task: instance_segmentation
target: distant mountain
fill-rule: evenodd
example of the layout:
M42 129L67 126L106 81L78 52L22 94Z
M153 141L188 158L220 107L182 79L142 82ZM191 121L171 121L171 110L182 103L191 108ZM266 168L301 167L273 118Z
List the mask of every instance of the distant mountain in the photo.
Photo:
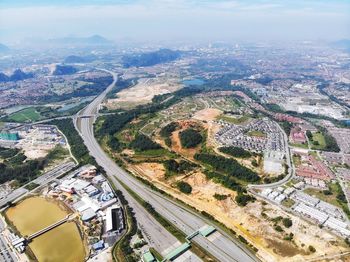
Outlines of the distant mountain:
M160 49L160 50L152 52L145 53L133 55L127 55L122 57L122 62L123 66L127 68L135 66L136 67L142 67L151 66L162 63L173 61L177 59L183 54L179 51L175 51L168 49Z
M109 45L113 44L113 42L99 35L92 35L94 36L86 37L68 37L51 39L50 38L49 43L53 44L68 45L92 45L96 46L101 45Z
M11 81L17 81L26 79L31 78L34 76L33 73L26 73L24 72L20 69L16 69L13 73L10 78Z
M7 76L6 74L0 72L0 82L17 81L23 80L35 77L33 73L26 73L24 72L20 69L16 69L11 76Z
M68 65L56 65L56 67L53 73L53 75L67 75L76 73L78 71L75 67Z
M6 52L10 51L10 48L5 45L0 43L0 54L2 52Z
M10 77L5 74L0 72L0 82L6 82L10 80Z
M332 47L343 49L348 50L346 51L350 52L350 39L341 39L343 40L336 41L332 43L331 44Z
M80 56L74 55L70 55L64 59L64 63L87 63L92 62L98 58L94 55Z

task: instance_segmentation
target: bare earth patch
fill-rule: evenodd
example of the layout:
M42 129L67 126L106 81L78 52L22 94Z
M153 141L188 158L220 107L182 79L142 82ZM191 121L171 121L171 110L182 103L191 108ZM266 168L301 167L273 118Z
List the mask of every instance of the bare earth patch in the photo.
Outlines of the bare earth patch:
M156 186L188 204L213 215L216 219L243 236L259 249L257 255L264 261L293 261L293 262L316 258L326 254L333 255L348 251L341 239L298 217L287 213L279 208L268 204L263 205L261 201L256 201L247 205L246 207L241 207L236 204L234 200L237 193L207 179L200 171L186 176L176 176L166 180L164 178L164 168L161 164L155 163L145 163L136 165L136 173L152 181ZM277 232L273 227L273 222L266 218L262 217L261 212L265 212L269 219L279 216L292 218L293 226L287 229L281 223L284 233ZM185 181L192 186L192 193L189 195L182 194L173 186L175 182L180 180ZM218 200L213 197L215 193L230 196L224 200ZM282 240L288 233L294 233L294 241ZM308 250L309 245L315 246L316 252L311 255Z
M193 118L198 120L207 121L215 120L217 117L223 113L221 110L214 108L208 108L197 111L194 115Z
M148 78L139 80L138 84L130 88L125 89L117 93L117 98L108 99L106 103L107 108L111 109L122 108L130 108L139 105L146 104L152 101L153 97L157 95L165 94L174 92L178 90L183 87L174 79L169 79L161 81L157 79L151 79Z

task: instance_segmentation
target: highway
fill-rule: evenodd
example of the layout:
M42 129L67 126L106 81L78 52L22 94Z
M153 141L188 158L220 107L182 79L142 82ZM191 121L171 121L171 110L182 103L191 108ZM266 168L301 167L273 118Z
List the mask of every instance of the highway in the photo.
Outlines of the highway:
M104 168L107 174L123 193L130 205L135 211L138 222L145 231L151 240L151 244L163 255L169 252L178 241L156 221L149 214L123 187L118 180L119 180L138 194L143 199L147 201L165 218L170 221L186 234L189 234L199 229L208 223L203 217L191 210L152 190L148 187L121 168L105 153L96 140L94 136L93 129L94 118L81 118L77 117L75 125L82 137L91 154L96 160L99 165ZM205 249L219 261L225 262L238 261L250 262L251 261L260 261L240 243L224 232L220 231L215 233L217 236L211 241L199 235L192 240ZM84 109L77 114L79 115L95 115L98 111L99 106L108 92L109 92L116 82L116 74L110 72L114 78L113 83ZM190 261L201 261L194 254Z

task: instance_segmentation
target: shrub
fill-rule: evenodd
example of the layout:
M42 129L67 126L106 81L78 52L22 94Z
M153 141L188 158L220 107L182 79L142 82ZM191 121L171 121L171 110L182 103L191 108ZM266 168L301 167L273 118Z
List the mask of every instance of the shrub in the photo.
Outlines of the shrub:
M189 194L192 192L192 188L191 185L186 182L181 181L177 183L177 186L178 188L182 193Z
M309 251L313 253L317 251L316 250L313 246L309 245L308 250L309 248Z
M286 228L290 228L292 225L293 224L291 219L289 218L283 218L282 222L283 224Z

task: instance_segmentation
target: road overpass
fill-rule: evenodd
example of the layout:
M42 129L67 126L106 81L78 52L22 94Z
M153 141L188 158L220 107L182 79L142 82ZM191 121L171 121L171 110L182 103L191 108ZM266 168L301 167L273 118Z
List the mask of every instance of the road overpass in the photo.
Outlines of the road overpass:
M155 209L159 213L187 235L194 231L198 230L207 224L212 224L209 220L204 218L196 212L188 208L181 205L167 197L151 189L119 167L103 150L95 139L93 129L94 118L80 118L80 123L76 122L75 124L92 156L96 159L97 163L105 170L107 175L118 187L123 193L130 205L135 211L137 220L141 227L150 237L151 244L164 256L167 252L163 249L170 249L176 239L155 220L128 192L121 184L120 181L138 194L143 199L151 204ZM247 262L258 261L255 255L250 252L245 246L229 235L225 232L219 229L218 236L215 240L211 241L202 236L197 236L192 240L221 262L243 261ZM103 100L105 96L113 87L116 81L116 76L113 72L109 72L115 77L113 83L102 93L85 108L78 113L78 115L85 115L96 114L100 104ZM193 255L196 261L200 259Z

